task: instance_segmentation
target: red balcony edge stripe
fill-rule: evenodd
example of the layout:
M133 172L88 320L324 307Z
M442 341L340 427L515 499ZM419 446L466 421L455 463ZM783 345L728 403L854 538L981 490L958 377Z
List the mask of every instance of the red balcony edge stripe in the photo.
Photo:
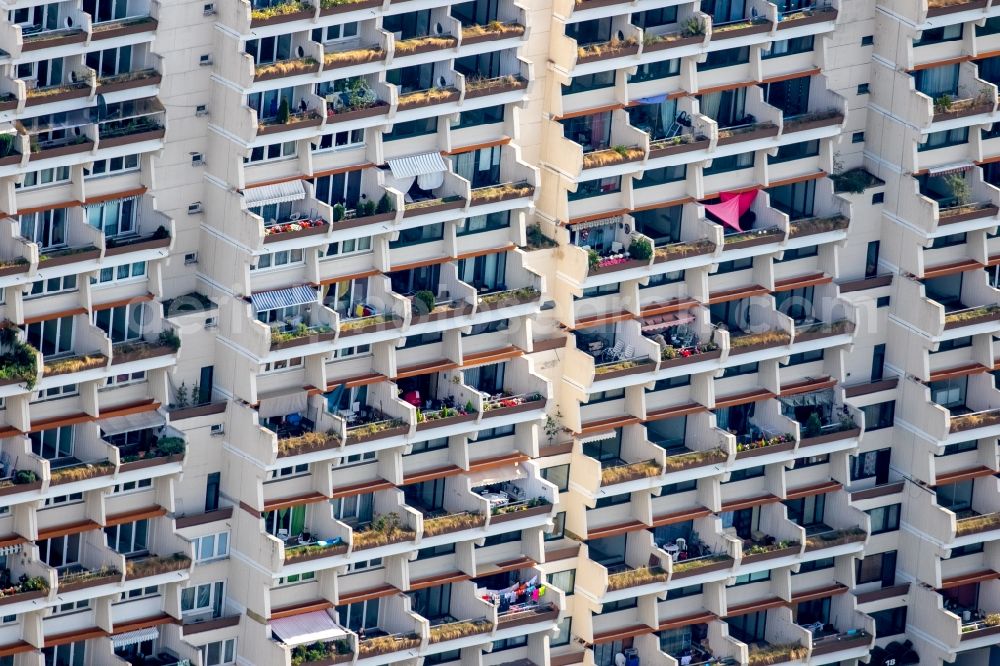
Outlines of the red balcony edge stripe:
M844 485L831 479L830 481L823 482L802 487L787 491L786 495L786 499L790 500L802 498L831 492L835 492L842 489Z
M848 592L848 587L839 583L797 593L792 595L790 603L795 604L835 596Z
M721 506L720 512L726 512L740 510L757 506L779 502L780 498L772 494L768 494L750 498L733 500L727 502L723 502Z
M272 609L269 621L291 617L307 613L326 610L333 607L332 603L323 599L291 605L278 608Z
M727 619L765 610L786 606L788 602L778 597L772 597L765 599L743 603L727 609L724 618Z
M107 516L105 522L105 526L112 526L134 521L159 517L166 515L167 511L163 506L154 505L122 513Z
M695 624L704 624L716 620L718 616L708 611L693 614L672 619L665 620L659 624L657 631L681 628Z
M318 492L315 492L293 497L278 499L266 500L262 511L266 512L288 508L296 506L312 504L322 502L328 500L326 496Z
M930 486L935 488L956 483L967 480L993 475L995 471L985 466L975 466L977 467L968 468L942 474L936 476L936 483Z
M37 541L42 541L58 537L90 531L101 529L101 525L91 520L87 520L79 521L62 526L50 528L38 531L38 537Z
M938 590L944 590L969 584L983 582L1000 578L1000 572L992 570L982 570L971 572L948 578L942 579L942 583Z
M781 386L779 395L785 397L830 388L837 384L837 380L828 376L820 378L809 379Z

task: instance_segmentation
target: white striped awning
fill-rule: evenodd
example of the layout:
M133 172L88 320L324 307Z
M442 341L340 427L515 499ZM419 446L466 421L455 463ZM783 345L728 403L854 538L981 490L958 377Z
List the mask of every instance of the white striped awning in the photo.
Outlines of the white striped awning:
M150 627L112 636L112 643L115 648L119 648L137 644L147 641L156 640L159 636L159 631L157 627Z
M98 420L98 425L106 437L134 431L165 426L165 419L158 411L152 410L144 412L102 419Z
M614 216L606 218L573 224L568 225L575 231L576 231L603 226L616 225L623 220L622 216Z
M348 632L334 621L326 610L311 612L293 616L272 620L270 624L271 629L284 644L294 646L319 642L326 642L348 636Z
M394 178L400 179L409 178L440 172L448 171L447 165L439 152L422 154L387 160L391 172Z
M937 167L932 167L928 169L928 175L934 177L948 175L954 173L960 173L971 169L974 165L970 162L964 162L962 163L954 163Z
M616 432L613 430L579 438L580 444L585 444L612 439L616 436Z
M251 295L251 303L257 312L277 309L318 302L317 291L310 286L300 285L300 286L284 289L256 293Z
M303 183L300 179L245 189L243 195L247 209L267 205L300 200L305 198L306 193Z

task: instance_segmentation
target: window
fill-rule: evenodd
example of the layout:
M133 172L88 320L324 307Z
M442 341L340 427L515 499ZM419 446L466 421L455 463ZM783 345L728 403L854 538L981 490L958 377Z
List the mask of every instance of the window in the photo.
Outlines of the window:
M79 391L77 384L68 384L61 386L56 386L41 390L37 392L31 401L32 404L62 397L73 395L77 395Z
M460 113L458 121L452 123L451 129L460 129L488 124L494 124L503 122L505 114L505 105L497 105L480 109L464 111ZM435 132L437 128L436 123L436 118L426 119L434 121L434 127L428 132ZM390 140L387 135L384 140ZM395 126L392 133L395 134Z
M876 486L887 483L891 456L891 447L880 450L865 452L849 458L851 480L853 481L871 478L875 479Z
M750 57L750 50L749 46L740 47L708 52L705 62L697 64L698 71L704 71L719 68L749 63Z
M230 533L227 531L216 533L199 537L194 540L196 556L196 562L202 562L227 557L229 553L229 541Z
M347 23L328 26L324 28L317 28L312 30L311 35L312 41L321 42L325 43L330 41L348 39L358 36L358 26L357 22L349 22Z
M62 645L42 648L42 650L45 666L83 666L86 662L86 641L79 641Z
M147 551L148 520L144 519L137 521L111 526L104 528L108 546L117 552L126 556Z
M96 276L90 278L90 284L100 284L115 283L131 279L144 278L147 271L146 262L136 262L131 264L124 264L114 267L102 268Z
M765 466L762 465L756 466L733 470L730 474L729 480L723 483L731 483L764 476L766 472Z
M32 446L32 452L36 455L51 460L73 456L73 426L63 426L38 432L33 432L29 434Z
M978 440L970 440L970 441L947 445L943 449L942 454L936 454L936 457L940 457L954 455L966 452L978 450Z
M500 211L484 215L475 216L463 219L456 228L457 235L461 236L492 231L500 229L509 228L510 224L510 211Z
M945 42L961 40L963 32L963 23L957 23L951 25L935 28L926 29L922 31L919 39L913 40L913 47Z
M867 432L893 426L894 420L894 416L895 400L862 407L861 410L865 416L865 428Z
M555 485L559 492L563 493L569 490L569 465L557 465L554 467L547 467L542 470L542 478Z
M671 77L679 75L681 61L679 58L675 58L638 65L635 74L629 75L628 80L629 83L636 83ZM614 70L605 73L614 75Z
M125 45L120 47L88 52L85 56L85 64L97 71L98 77L109 77L130 72L133 60L132 45Z
M852 143L863 143L865 140L865 136L864 132L853 132L852 135Z
M872 195L871 203L874 205L883 204L884 202L884 192L877 192Z
M869 83L858 84L856 91L856 95L863 95L869 93Z
M761 59L768 59L808 52L813 50L814 46L814 36L807 36L772 42L769 49L762 50L761 55Z
M88 223L95 228L101 230L107 237L113 237L136 233L136 208L137 198L126 198L84 207Z
M880 241L872 241L868 243L867 248L865 270L865 277L868 278L875 277L878 273L878 262L880 250Z
M303 261L303 249L292 249L279 251L273 253L258 255L256 265L251 265L250 270L264 270L278 268L289 265L300 263Z
M753 268L753 257L747 257L742 259L720 262L715 273L717 275Z
M15 183L15 189L29 189L66 182L70 181L70 169L67 165L58 167L28 172L24 174L24 180L20 183Z
M250 155L244 158L244 163L250 164L268 161L291 158L297 156L297 142L291 141L255 147L251 149Z
M565 525L565 512L558 512L553 521L553 530L544 533L544 540L549 541L562 539L564 535ZM516 532L510 533L516 535L520 540L520 535Z
M253 57L255 65L265 64L291 59L292 39L292 34L286 34L256 39L246 40L244 51Z
M871 518L871 534L874 535L896 530L899 528L900 509L901 504L894 504L883 507L879 507L866 512Z
M755 163L755 152L747 152L738 154L714 158L710 166L704 168L702 173L706 176L719 174L747 168L753 167Z
M693 479L660 486L661 487L661 496L674 494L691 491L697 489L697 480Z
M301 582L303 583L315 579L315 572L304 572L301 574L290 575L285 577L280 577L277 579L276 586L280 587L297 584Z
M139 155L128 155L100 160L95 161L90 168L84 170L85 178L89 178L110 175L139 169Z
M197 615L210 612L213 618L221 617L225 583L220 581L193 586L183 589L181 593L182 615Z
M703 594L703 584L694 584L671 589L667 591L667 601L691 596Z
M548 574L548 583L563 591L568 595L572 595L574 590L576 569L569 569L563 571L555 572Z
M145 598L159 595L159 588L156 586L148 586L150 587L137 588L123 592L120 596L120 601L127 601L140 598Z
M972 336L963 336L947 340L942 340L935 351L929 352L932 354L945 352L972 346Z
M29 241L37 243L44 249L66 245L66 209L60 209L40 211L20 215L20 235Z
M917 146L918 151L926 151L956 145L965 144L968 140L968 127L960 127L955 129L932 132L928 134L925 142Z
M779 146L776 155L768 157L768 164L776 164L819 155L820 144L818 139Z
M874 35L870 35L862 37L861 42L861 46L872 46L874 43Z
M80 533L75 533L38 542L39 556L41 560L50 566L58 569L74 565L79 563Z
M876 307L879 308L889 307L890 303L890 296L884 296L876 298Z
M905 631L907 612L907 606L903 606L895 608L878 611L868 613L874 619L876 635L884 638L885 637L902 633Z
M329 244L321 258L326 257L343 256L371 251L372 237L367 236L355 239L347 239Z
M361 193L362 170L357 169L352 171L317 178L313 180L316 198L332 206L339 203L344 205L349 210L356 208L365 197Z
M613 176L605 178L579 182L576 192L568 192L568 197L569 201L575 201L579 200L607 194L616 193L621 191L621 176Z
M53 506L57 506L74 502L78 502L83 500L83 492L78 493L73 493L66 495L51 497L47 497L44 501L44 507L47 508Z
M331 508L331 517L351 525L359 525L369 523L373 518L374 493L364 493L363 494L329 500Z
M321 135L319 144L311 151L315 153L330 150L361 145L365 140L365 133L363 129L358 129L354 130L338 132L329 134Z
M555 634L550 636L550 646L553 647L568 645L572 637L571 626L572 618L567 615L564 619L557 624L556 630Z
M856 584L862 584L874 582L881 582L882 587L894 585L896 567L897 551L889 551L881 553L869 555L858 561L856 565Z
M747 374L752 374L758 372L759 363L755 362L726 367L723 371L722 378L732 377Z
M871 373L870 372L872 382L882 381L884 370L886 347L884 343L873 346L873 351Z
M202 662L203 666L223 666L236 663L236 638L210 643L201 647Z
M832 568L835 566L835 558L831 557L829 558L822 558L815 560L806 561L801 564L798 572L792 574L802 574L825 569Z
M65 276L34 281L31 285L31 291L25 298L32 298L69 291L74 291L77 287L77 277L74 273Z
M757 582L770 580L770 569L748 574L739 575L735 577L732 586L737 586Z
M261 374L267 374L302 368L304 357L294 357L289 359L264 363L261 369Z
M132 492L138 490L144 490L152 487L152 479L140 479L142 480L126 482L113 487L112 494L118 494Z
M145 309L143 303L129 303L125 305L96 311L94 315L94 324L108 335L113 343L118 343L140 339L142 335L142 326Z
M818 349L809 351L793 354L789 356L787 366L791 366L824 360L824 349Z
M373 628L379 625L379 618L380 600L377 598L346 605L340 608L339 613L340 620L344 623L346 627L352 631L357 632L361 631L362 629Z
M427 118L395 123L391 131L383 134L383 141L387 142L390 141L437 133L438 119L434 116ZM463 116L472 112L463 112Z
M71 353L73 349L73 332L74 316L67 316L28 324L26 332L27 341L44 355L52 356Z
M645 171L642 178L634 181L634 186L638 188L648 187L683 180L686 178L687 170L687 166L683 164L679 165L656 168Z

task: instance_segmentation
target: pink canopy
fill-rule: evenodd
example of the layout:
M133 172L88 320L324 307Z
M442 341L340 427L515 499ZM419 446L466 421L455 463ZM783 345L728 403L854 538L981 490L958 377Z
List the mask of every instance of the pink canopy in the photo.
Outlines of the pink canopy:
M705 208L726 225L740 232L739 219L749 210L759 191L755 189L742 192L724 192L720 194L721 203L706 205Z

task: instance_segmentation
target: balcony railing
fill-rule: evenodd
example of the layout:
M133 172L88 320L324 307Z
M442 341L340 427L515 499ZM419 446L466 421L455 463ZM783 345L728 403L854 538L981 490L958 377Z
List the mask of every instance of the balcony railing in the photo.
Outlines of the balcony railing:
M788 644L774 645L769 644L762 646L752 646L748 653L748 666L766 666L786 662L804 660L808 655L809 649L799 644Z
M475 512L464 511L436 516L424 516L424 537L430 537L484 526L486 518L484 515Z
M622 463L602 468L601 481L602 486L612 485L650 477L660 475L663 470L655 460L651 459L634 463Z
M433 644L491 632L494 626L492 622L484 617L479 619L448 622L431 626L429 630L429 642Z
M176 553L169 556L158 556L152 555L140 558L127 560L125 575L126 580L149 577L181 570L190 567L191 559L182 553Z
M998 320L1000 320L1000 305L991 304L989 305L971 307L949 312L945 314L945 327L946 329Z
M403 525L398 514L393 512L376 517L367 527L354 530L352 539L354 551L383 546L406 541L413 541L416 537L416 532Z
M964 536L979 533L996 529L1000 529L1000 512L982 514L959 518L956 521L956 536Z
M861 527L854 527L845 529L831 530L807 536L805 540L805 548L807 551L833 547L849 543L863 541L867 537L867 533Z
M991 409L950 417L950 432L957 432L979 428L992 426L1000 423L1000 409Z
M615 591L628 588L657 583L665 583L668 579L667 571L658 566L644 566L615 573L609 573L607 587L608 591Z

